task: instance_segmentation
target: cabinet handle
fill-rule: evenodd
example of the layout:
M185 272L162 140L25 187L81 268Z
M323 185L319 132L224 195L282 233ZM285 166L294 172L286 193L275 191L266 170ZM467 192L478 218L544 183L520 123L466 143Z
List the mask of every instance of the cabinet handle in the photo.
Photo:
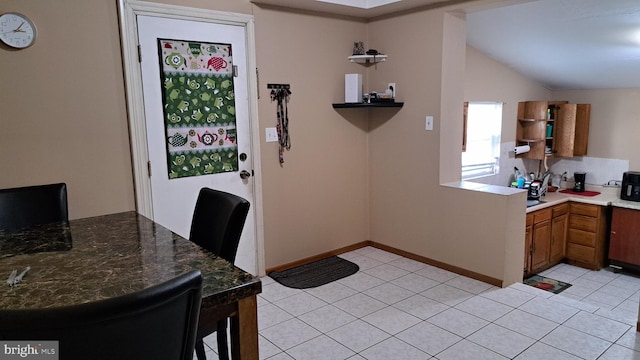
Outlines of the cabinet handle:
M617 234L616 233L616 232L612 230L611 233L613 235Z

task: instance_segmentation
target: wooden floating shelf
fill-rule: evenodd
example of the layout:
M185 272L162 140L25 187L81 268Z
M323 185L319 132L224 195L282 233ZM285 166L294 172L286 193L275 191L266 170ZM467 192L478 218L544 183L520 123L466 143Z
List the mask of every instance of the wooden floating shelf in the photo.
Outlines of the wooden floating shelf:
M387 55L384 55L380 54L378 55L353 55L348 57L348 58L350 62L361 63L371 63L386 62L387 58Z
M371 103L335 103L331 105L336 109L341 108L399 108L403 107L404 103L402 102L375 102Z

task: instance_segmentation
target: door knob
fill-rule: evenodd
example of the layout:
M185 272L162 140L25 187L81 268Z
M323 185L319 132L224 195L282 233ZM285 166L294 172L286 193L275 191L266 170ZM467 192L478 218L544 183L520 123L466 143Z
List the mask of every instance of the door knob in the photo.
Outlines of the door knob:
M245 170L242 170L240 173L241 180L242 178L243 180L249 178L251 175L251 173Z

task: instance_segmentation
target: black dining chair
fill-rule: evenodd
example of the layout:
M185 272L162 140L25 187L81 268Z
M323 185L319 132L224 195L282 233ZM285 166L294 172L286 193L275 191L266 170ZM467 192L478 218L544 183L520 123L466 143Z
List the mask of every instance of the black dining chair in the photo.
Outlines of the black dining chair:
M138 360L143 359L166 360L192 360L202 295L202 276L200 270L195 270L141 291L113 298L65 307L16 310L0 310L0 339L9 340L32 341L32 346L38 345L38 341L58 341L59 358L67 360Z
M196 244L232 263L234 263L241 235L249 209L250 203L245 199L233 194L208 188L202 188L197 199L193 215L189 239ZM211 324L200 323L195 348L198 360L206 360L203 338L217 331L218 357L222 360L229 359L227 340L227 330L228 318Z
M0 189L0 230L11 231L33 226L55 222L68 221L67 187L65 183L50 184L4 189Z

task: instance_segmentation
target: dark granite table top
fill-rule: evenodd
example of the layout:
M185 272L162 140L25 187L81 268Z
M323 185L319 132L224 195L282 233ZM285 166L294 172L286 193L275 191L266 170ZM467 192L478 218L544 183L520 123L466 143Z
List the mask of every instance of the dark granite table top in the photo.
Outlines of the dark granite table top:
M117 214L74 220L67 223L52 224L14 233L0 232L0 309L40 308L71 305L118 296L137 291L168 280L191 270L200 269L203 275L203 309L232 303L261 292L260 279L242 270L139 214L131 211ZM22 281L13 287L9 286L6 281L12 271L22 272L27 266L32 267Z

